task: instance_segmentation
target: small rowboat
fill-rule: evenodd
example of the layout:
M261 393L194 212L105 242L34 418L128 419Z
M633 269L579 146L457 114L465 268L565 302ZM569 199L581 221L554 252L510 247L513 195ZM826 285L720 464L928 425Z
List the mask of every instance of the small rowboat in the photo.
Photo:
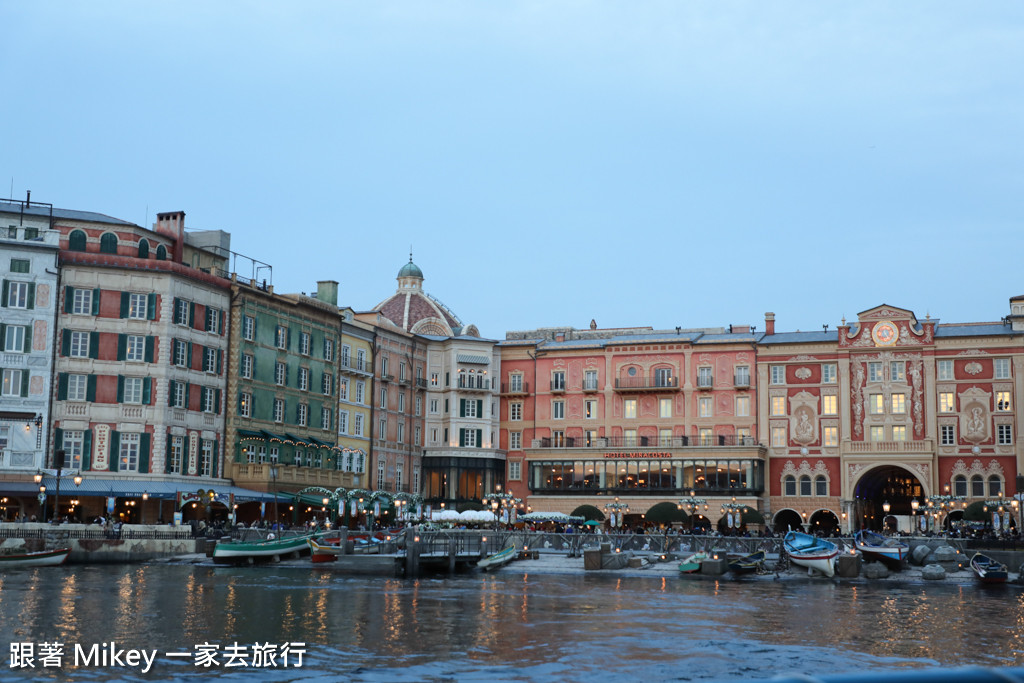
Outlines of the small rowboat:
M867 530L857 531L854 537L856 547L862 554L866 560L877 560L894 569L899 569L909 555L909 545L901 541Z
M735 574L739 575L753 573L757 571L763 564L765 557L765 552L762 550L745 556L730 560L728 564L729 570Z
M319 542L314 538L310 538L306 539L311 551L311 559L313 563L335 561L337 557L343 553L344 549L339 543L331 544L323 544Z
M987 556L977 552L970 561L971 567L978 579L985 584L989 584L1006 583L1008 576L1008 570L1006 565L998 562Z
M284 555L298 554L309 549L307 541L321 534L312 534L272 540L248 542L217 542L213 552L213 558L214 562L228 563L233 562L247 562L252 563L256 558L277 559Z
M56 550L31 552L14 554L0 554L0 570L16 567L55 566L63 564L67 558L70 552L70 548L62 548Z
M515 559L516 553L516 548L513 544L498 552L486 557L478 562L477 566L485 571L499 567Z
M707 553L699 552L691 555L680 562L679 567L680 573L694 573L700 570L701 564L707 557Z
M837 545L831 542L806 533L791 531L786 534L783 540L783 546L793 563L821 573L828 577L834 576L835 570L835 561L839 553L839 549Z

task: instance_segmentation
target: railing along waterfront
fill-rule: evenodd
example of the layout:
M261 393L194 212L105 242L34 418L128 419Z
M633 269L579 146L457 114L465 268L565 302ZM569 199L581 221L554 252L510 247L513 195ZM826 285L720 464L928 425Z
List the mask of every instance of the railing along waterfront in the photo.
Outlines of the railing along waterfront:
M130 525L122 525L118 531L97 525L58 525L5 523L0 526L0 538L90 540L97 540L114 538L123 539L190 539L194 537L191 526L169 527Z

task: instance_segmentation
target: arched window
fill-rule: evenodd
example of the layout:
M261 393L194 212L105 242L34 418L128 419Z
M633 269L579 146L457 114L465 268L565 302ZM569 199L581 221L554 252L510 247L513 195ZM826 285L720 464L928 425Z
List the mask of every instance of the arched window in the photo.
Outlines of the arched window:
M965 475L958 475L953 480L954 495L966 497L968 492L967 479Z
M812 496L812 485L811 478L806 475L801 476L799 481L800 487L800 496Z
M1002 489L1002 483L1000 477L997 475L990 475L988 482L988 496L993 497L999 496Z
M985 496L984 485L984 481L983 477L979 475L976 475L971 478L971 496L974 497L981 498Z
M165 246L161 244L157 247L156 252L156 260L167 260L167 254Z
M828 496L828 483L826 477L822 475L820 475L815 478L815 496Z
M138 244L138 257L144 259L149 257L149 242L145 239L141 239Z
M87 237L85 232L81 230L74 230L69 234L68 249L72 251L86 252L86 245Z
M100 253L117 254L118 241L117 236L113 233L108 232L102 235L100 241Z
M784 495L791 496L796 496L797 492L796 479L794 476L790 475L785 477L784 482Z

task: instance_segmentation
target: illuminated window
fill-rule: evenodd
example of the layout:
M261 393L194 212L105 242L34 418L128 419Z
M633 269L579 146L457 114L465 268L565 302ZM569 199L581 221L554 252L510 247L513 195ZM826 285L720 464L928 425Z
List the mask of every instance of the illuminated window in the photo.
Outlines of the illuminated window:
M837 406L838 402L838 397L835 395L824 395L822 398L822 415L838 415L838 410Z
M949 360L940 360L937 364L937 375L939 380L954 380L954 368L953 361Z
M906 426L898 425L892 427L892 441L906 441L907 434L907 430Z
M829 447L833 447L838 446L838 427L834 426L824 426L822 430L822 441L824 446Z
M884 414L884 396L881 394L871 394L869 397L869 412L872 414Z
M938 396L939 398L939 412L955 412L954 394L951 392L940 392Z
M771 415L776 416L781 416L785 415L785 396L773 396L771 399Z
M637 403L636 399L625 399L623 402L623 417L629 419L633 419L637 417Z
M668 398L663 398L659 400L659 418L672 418L672 399Z
M903 394L892 394L890 398L891 399L892 411L893 414L906 414L905 395Z
M883 426L872 426L870 429L870 440L873 442L880 442L884 441L885 434Z

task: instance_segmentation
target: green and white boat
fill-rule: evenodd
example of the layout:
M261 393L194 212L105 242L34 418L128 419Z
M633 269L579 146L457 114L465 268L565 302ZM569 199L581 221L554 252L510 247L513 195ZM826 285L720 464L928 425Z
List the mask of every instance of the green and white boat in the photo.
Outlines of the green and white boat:
M322 534L309 534L279 539L254 541L227 542L218 541L213 551L213 561L224 563L251 562L261 558L276 560L285 555L296 554L309 551L309 539L318 537Z
M62 548L54 550L18 553L8 553L0 554L0 571L10 568L17 567L56 566L64 563L70 552L70 548Z
M500 551L480 560L476 565L485 571L499 567L515 559L516 555L516 546L510 545Z

